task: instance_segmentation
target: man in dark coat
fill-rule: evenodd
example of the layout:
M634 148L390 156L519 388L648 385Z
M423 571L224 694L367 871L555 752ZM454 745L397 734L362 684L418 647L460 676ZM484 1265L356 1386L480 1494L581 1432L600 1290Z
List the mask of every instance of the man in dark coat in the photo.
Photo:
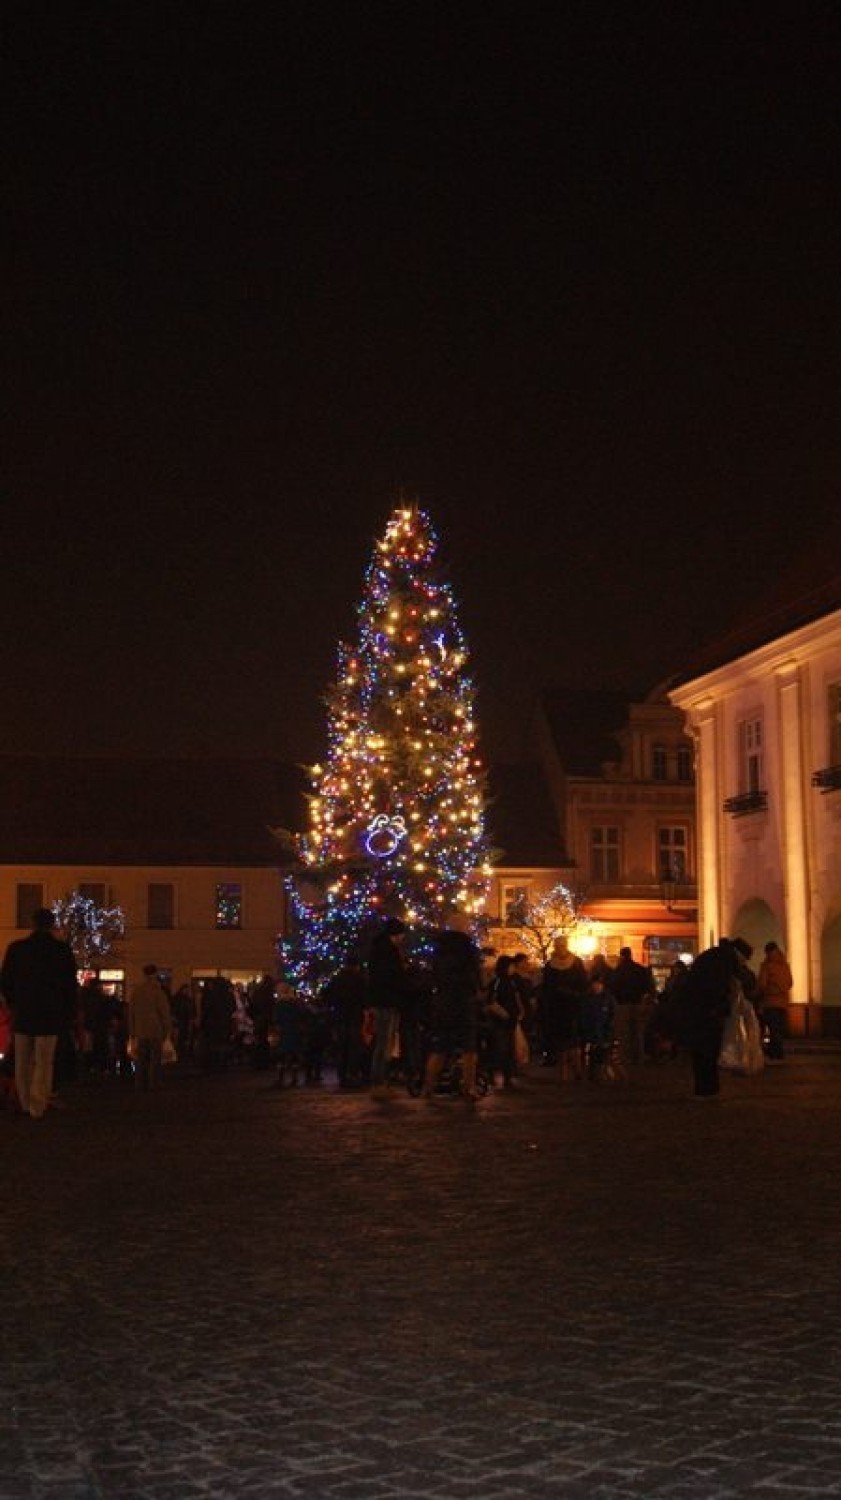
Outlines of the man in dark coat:
M424 1097L432 1099L440 1075L447 1061L460 1053L462 1070L462 1093L469 1102L475 1100L478 1053L478 1015L482 981L481 955L473 942L462 914L452 914L449 925L435 935L432 967L433 989L431 1037L423 1084Z
M53 1090L54 1065L57 1037L72 1028L77 1000L76 964L70 945L54 935L55 917L51 909L41 908L33 915L33 930L29 937L9 943L0 972L0 987L12 1009L14 1019L15 1083L22 1111L40 1119L47 1110Z
M604 977L615 998L617 1007L615 1023L622 1061L627 1066L641 1063L644 1058L644 1037L646 1027L654 1001L655 986L651 970L633 959L632 948L624 945L620 950L619 960L615 969Z
M680 1017L677 1038L690 1052L693 1068L694 1090L696 1097L712 1097L719 1093L718 1059L721 1049L724 1024L730 1008L737 967L736 954L732 942L722 937L718 944L702 952L694 961L682 985L679 996Z
M345 962L329 980L323 991L323 998L331 1012L337 1041L337 1069L339 1082L342 1087L354 1087L362 1083L366 1072L362 1034L363 1016L366 1000L365 978L359 956L353 951Z

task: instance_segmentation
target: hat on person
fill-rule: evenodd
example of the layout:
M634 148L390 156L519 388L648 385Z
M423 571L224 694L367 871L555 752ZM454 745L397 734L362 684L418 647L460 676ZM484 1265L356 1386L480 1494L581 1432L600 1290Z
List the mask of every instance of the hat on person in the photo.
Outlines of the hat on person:
M748 959L752 956L753 950L752 946L742 937L737 937L732 939L732 945L743 958Z

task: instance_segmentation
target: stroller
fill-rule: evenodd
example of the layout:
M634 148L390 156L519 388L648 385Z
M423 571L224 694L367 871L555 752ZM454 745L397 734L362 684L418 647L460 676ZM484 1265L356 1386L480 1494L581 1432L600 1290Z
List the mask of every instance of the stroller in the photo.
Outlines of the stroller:
M460 1053L456 1052L448 1058L436 1082L435 1091L436 1096L459 1096L463 1091L463 1070ZM491 1085L490 1076L480 1057L473 1086L477 1094L483 1097L489 1092ZM411 1097L416 1098L420 1097L423 1091L424 1069L417 1073L409 1073L406 1078L407 1089Z

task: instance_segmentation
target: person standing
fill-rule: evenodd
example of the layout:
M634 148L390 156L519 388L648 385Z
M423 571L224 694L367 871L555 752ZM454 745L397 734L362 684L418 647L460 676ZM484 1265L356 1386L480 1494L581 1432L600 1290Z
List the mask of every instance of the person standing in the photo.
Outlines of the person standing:
M761 1019L768 1031L767 1056L770 1061L784 1061L784 1043L787 1014L794 979L786 955L775 941L768 941L764 949L765 956L759 970L757 1003Z
M276 982L270 974L264 974L251 993L248 1007L253 1027L253 1039L251 1051L251 1060L253 1068L260 1070L268 1068L271 1063L271 1053L269 1041L269 1033L273 1019L276 1000Z
M47 1110L53 1090L54 1068L57 1038L72 1029L77 1003L76 963L70 944L54 935L55 915L49 908L39 908L33 915L33 930L27 938L13 941L7 948L0 973L0 986L14 1015L15 1083L21 1110L34 1118L41 1118Z
M128 1004L128 1024L129 1036L134 1039L136 1048L135 1065L135 1086L140 1091L155 1091L160 1087L162 1067L162 1050L164 1041L172 1036L171 1007L165 991L157 977L157 965L148 962L143 969L144 980L131 991Z
M541 996L542 1031L547 1054L558 1061L561 1082L582 1078L579 1026L579 1003L588 986L588 976L582 959L570 950L565 936L559 936L554 941L551 953L542 973Z
M177 990L173 998L171 1007L175 1029L175 1045L179 1064L192 1058L194 1041L196 1008L191 988L188 983L184 983Z
M613 1043L616 1003L613 993L607 986L600 970L596 970L590 981L587 991L580 1003L581 1040L586 1059L586 1076L590 1082L598 1083L613 1075L613 1070L609 1068Z
M536 1007L535 986L529 972L529 958L526 953L518 952L513 955L511 970L511 978L517 992L521 1012L520 1023L527 1045L527 1052L530 1057L535 1041L535 1013Z
M691 1056L695 1096L704 1098L718 1095L720 1086L718 1065L724 1026L733 999L737 970L736 952L730 939L721 938L718 944L706 949L694 961L679 992L679 1020L676 1033L676 1040L686 1047Z
M446 926L434 936L432 964L432 1003L429 1048L423 1080L423 1097L432 1100L444 1065L460 1056L463 1097L472 1103L477 1099L476 1085L478 1054L478 1014L483 982L481 954L473 942L464 913L456 912L451 915Z
M353 950L324 987L323 996L332 1014L337 1043L337 1075L340 1086L344 1088L358 1087L364 1080L362 1031L366 994L364 973L358 954Z
M639 1064L644 1060L644 1039L646 1027L655 998L655 987L651 969L635 961L630 946L623 946L620 951L618 964L609 977L608 981L616 1002L616 1032L621 1060L626 1067Z
M409 979L404 952L406 926L399 918L386 918L382 931L373 939L368 961L368 1001L375 1014L375 1039L371 1070L372 1097L387 1098L389 1068L398 1033L400 1014L407 996Z
M521 1017L519 997L512 975L513 958L509 955L500 955L496 962L494 979L485 1002L485 1011L490 1027L490 1065L491 1081L495 1085L497 1072L501 1073L504 1087L511 1088L516 1070L514 1047L515 1028Z

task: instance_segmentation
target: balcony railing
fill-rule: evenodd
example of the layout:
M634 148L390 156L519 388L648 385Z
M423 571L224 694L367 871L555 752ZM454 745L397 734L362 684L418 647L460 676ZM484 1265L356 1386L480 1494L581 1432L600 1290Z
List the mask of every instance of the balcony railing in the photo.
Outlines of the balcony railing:
M754 790L725 799L723 806L723 811L734 817L740 817L767 810L768 800L768 793L764 790Z
M812 776L812 785L819 788L823 794L841 788L841 765L834 765L814 772Z

